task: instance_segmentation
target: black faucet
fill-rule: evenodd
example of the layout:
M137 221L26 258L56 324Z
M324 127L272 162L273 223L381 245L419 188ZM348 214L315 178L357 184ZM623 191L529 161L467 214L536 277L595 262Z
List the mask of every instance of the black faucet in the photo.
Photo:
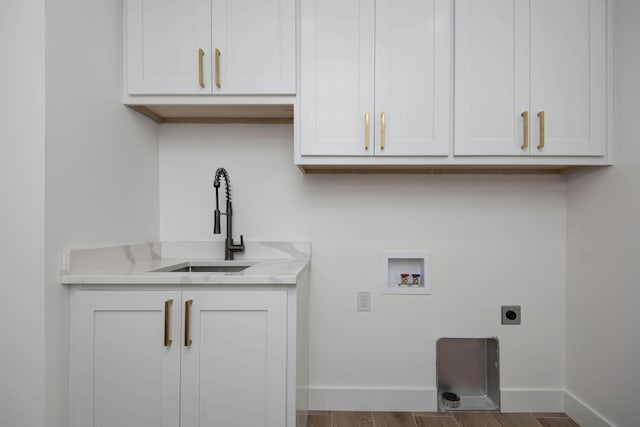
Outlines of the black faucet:
M225 246L225 260L233 260L234 256L234 252L244 252L244 247L243 236L240 234L240 244L234 244L232 232L232 208L230 182L227 171L223 168L218 168L215 174L213 185L216 190L216 208L214 212L214 234L221 234L220 225L220 215L226 215L227 219ZM221 213L219 209L218 190L220 186L220 177L224 177L226 192L226 213Z

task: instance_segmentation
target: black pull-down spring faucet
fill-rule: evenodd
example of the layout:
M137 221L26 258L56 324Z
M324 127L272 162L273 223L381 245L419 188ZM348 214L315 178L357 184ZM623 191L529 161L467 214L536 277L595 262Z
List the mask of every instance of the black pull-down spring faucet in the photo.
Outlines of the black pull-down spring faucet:
M234 256L234 252L244 252L244 247L243 236L240 234L240 244L234 244L232 230L232 217L233 213L232 209L230 181L227 171L223 168L218 168L215 174L213 185L216 191L216 207L214 213L214 234L221 234L220 223L220 215L226 215L227 219L225 245L225 260L233 260ZM219 209L219 201L218 190L220 186L220 177L224 178L226 191L226 212L221 213Z

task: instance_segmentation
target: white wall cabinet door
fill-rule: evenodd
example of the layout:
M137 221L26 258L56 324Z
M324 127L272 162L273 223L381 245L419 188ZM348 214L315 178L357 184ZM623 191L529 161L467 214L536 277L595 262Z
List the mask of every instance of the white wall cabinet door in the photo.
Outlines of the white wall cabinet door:
M393 0L337 1L302 0L301 5L301 139L300 152L302 156L391 156L448 155L450 141L450 18L451 2L447 0Z
M374 151L374 24L374 0L301 0L301 155L370 156Z
M528 149L524 148L524 122L521 114L529 111L529 0L455 0L455 112L454 155L528 155Z
M228 94L295 94L296 46L296 27L295 0L212 0L212 54L210 58L214 81L212 87L213 93ZM215 83L216 48L220 53L218 61L220 88Z
M179 386L180 382L180 292L132 291L81 291L73 293L71 371L71 425L77 427L177 427L179 422L180 406ZM168 331L173 342L166 347L164 342L165 319L165 302L170 300L174 302L169 308Z
M376 0L376 31L375 102L376 106L375 125L375 156L415 156L448 155L451 138L450 110L451 106L451 40L450 32L451 0ZM383 136L382 119L383 112L385 116Z
M191 343L183 347L182 358L182 400L181 427L223 426L227 427L264 426L287 426L287 295L286 291L202 291L186 292L182 294L184 302L192 301L192 306L184 312L188 318Z
M218 94L286 94L295 93L295 0L155 0L151 2L140 0L126 0L126 33L127 87L128 93L133 95Z
M531 111L536 115L532 117L532 135L531 154L545 156L602 156L606 154L607 126L607 91L606 0L531 0ZM543 110L545 114L545 146L540 148L540 119L537 114Z
M156 0L152 1L134 0L127 0L125 4L127 79L128 93L133 94L211 94L211 0ZM199 49L204 50L203 71L204 88L199 85Z
M607 91L606 20L606 0L489 0L481 2L470 0L455 0L455 112L454 155L521 156L604 156L606 152ZM544 112L544 134L540 131L543 127L540 112Z

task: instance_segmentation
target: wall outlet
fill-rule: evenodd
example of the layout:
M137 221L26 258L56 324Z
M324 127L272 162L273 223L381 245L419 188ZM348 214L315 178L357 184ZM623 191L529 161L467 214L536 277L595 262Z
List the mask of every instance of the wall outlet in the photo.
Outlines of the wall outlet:
M357 291L357 311L371 311L371 292L368 290L361 290Z
M521 325L521 306L501 306L501 317L503 325Z

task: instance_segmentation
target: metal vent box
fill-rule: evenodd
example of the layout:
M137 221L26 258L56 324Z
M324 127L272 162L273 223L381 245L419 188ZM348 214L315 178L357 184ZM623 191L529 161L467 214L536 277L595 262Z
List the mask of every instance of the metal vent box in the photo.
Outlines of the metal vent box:
M436 358L438 411L495 411L500 409L499 368L499 344L497 338L439 338L436 348L437 353ZM445 392L456 393L459 397L459 401L454 405L442 397Z

